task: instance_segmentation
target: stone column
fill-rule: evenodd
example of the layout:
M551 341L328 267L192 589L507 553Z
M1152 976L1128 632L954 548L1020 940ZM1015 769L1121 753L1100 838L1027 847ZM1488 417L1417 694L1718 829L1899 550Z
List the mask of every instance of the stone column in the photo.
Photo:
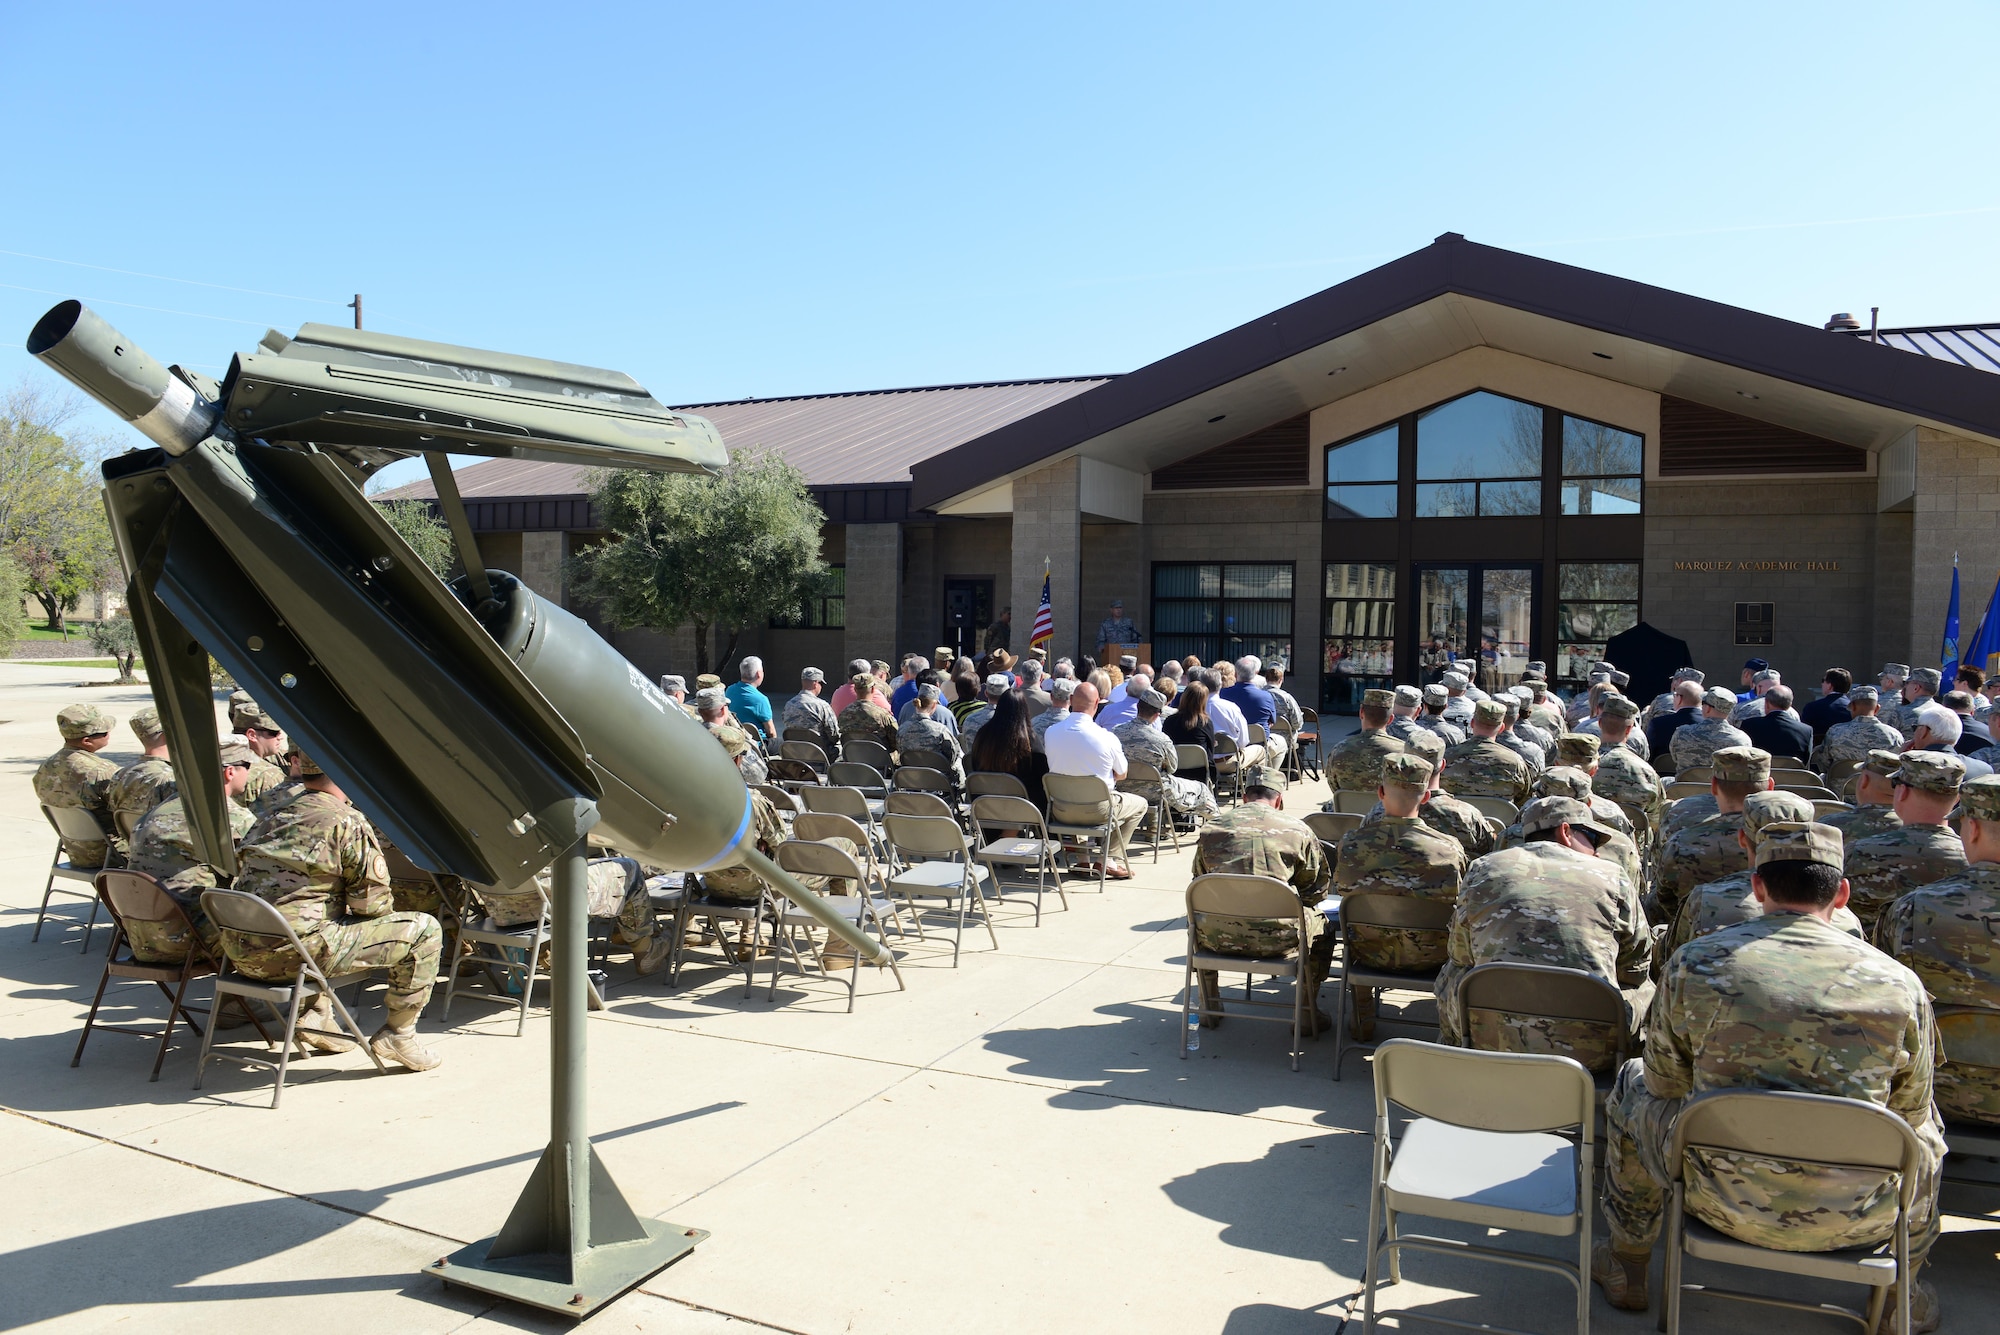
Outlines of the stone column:
M845 535L846 590L845 658L883 659L894 664L898 651L897 634L902 587L902 529L898 523L847 524Z
M1081 607L1081 560L1080 459L1070 458L1013 479L1013 503L1011 572L1016 650L1027 648L1042 584L1044 558L1050 561L1052 606L1055 620L1050 658L1088 653L1095 644L1079 642L1093 636L1102 612Z
M1899 631L1907 644L1907 661L1914 666L1937 667L1954 553L1958 556L1961 580L1961 643L1969 641L1983 613L2000 563L2000 449L1976 440L1924 426L1917 430L1916 483L1911 530L1909 593L1906 611L1888 640L1893 649Z
M521 563L520 578L530 589L559 606L565 605L565 592L562 565L568 553L568 534L563 531L529 531L521 534Z

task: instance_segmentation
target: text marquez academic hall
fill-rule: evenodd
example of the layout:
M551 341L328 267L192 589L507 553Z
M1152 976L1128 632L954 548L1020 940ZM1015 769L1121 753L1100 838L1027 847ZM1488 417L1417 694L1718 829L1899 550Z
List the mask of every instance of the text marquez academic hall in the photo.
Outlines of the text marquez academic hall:
M800 666L972 643L1003 605L1015 608L1019 651L1049 562L1058 653L1089 652L1110 600L1120 597L1155 656L1284 656L1301 699L1350 710L1363 687L1415 679L1438 650L1484 655L1504 680L1532 658L1573 682L1611 636L1642 620L1691 645L1698 666L1733 671L1749 646L1805 681L1837 663L1865 676L1881 661L1934 662L1955 552L1977 603L2000 565L2000 325L1868 331L1843 318L1818 328L1478 244L1448 232L1432 245L1127 374L688 405L717 424L730 446L779 450L803 470L826 514L825 557L838 569L833 589L779 624L749 629L741 647L764 656L773 690L788 692ZM497 460L457 474L486 559L559 597L563 556L602 535L576 467ZM612 640L648 672L689 670L693 650L678 637L622 632Z

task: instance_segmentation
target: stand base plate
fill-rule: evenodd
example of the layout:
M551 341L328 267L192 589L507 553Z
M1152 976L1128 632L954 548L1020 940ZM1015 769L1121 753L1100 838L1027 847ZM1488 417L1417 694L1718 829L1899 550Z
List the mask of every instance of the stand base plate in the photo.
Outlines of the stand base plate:
M647 1239L590 1248L573 1256L553 1253L488 1260L487 1253L493 1237L471 1244L427 1267L424 1273L454 1285L579 1319L592 1315L615 1298L678 1259L710 1236L708 1231L652 1219L644 1219Z

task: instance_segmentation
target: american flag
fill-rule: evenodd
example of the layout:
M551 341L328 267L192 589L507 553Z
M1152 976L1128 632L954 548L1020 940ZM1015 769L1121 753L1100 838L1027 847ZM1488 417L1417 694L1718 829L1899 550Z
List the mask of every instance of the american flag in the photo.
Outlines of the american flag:
M1031 647L1044 647L1053 639L1054 621L1051 603L1050 570L1046 561L1044 579L1039 603L1031 631L1030 640Z

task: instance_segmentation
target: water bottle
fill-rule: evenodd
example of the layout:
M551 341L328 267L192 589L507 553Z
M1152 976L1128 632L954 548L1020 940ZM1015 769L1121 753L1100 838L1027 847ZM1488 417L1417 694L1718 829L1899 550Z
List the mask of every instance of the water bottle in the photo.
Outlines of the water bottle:
M1185 1046L1188 1052L1198 1051L1200 1046L1201 1018L1199 1010L1195 1009L1187 1011L1187 1026Z

